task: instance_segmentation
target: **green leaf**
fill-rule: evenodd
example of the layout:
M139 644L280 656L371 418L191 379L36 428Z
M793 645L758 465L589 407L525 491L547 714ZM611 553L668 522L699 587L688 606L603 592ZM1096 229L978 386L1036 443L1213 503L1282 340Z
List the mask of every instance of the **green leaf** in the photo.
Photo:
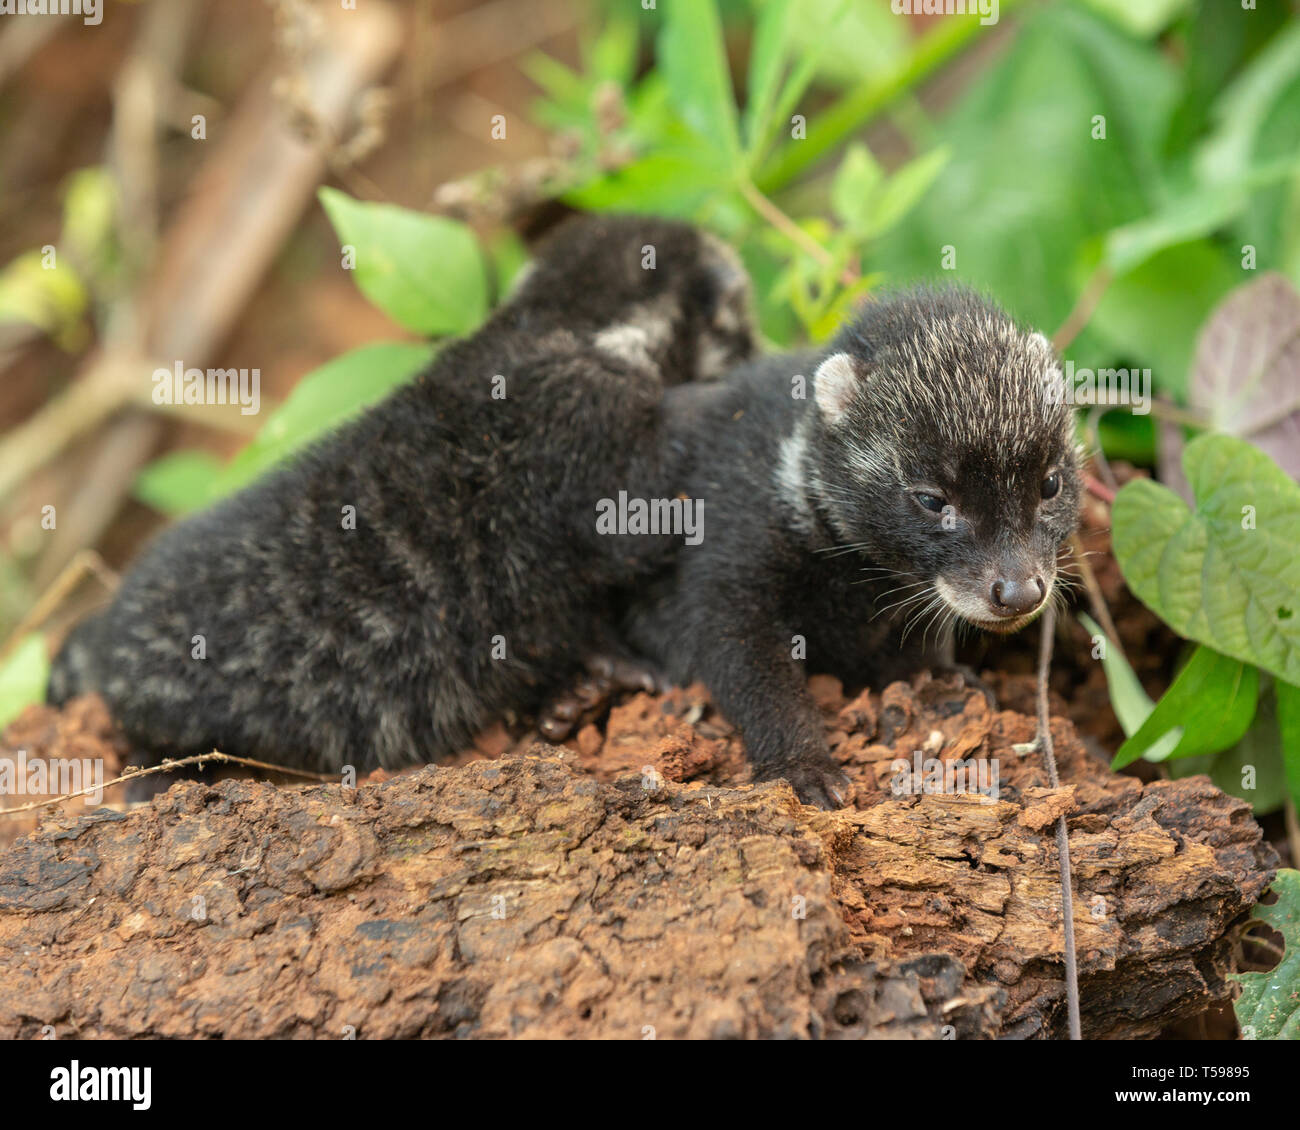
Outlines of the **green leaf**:
M1209 183L1226 179L1264 157L1275 155L1275 150L1260 151L1259 145L1278 105L1295 97L1300 76L1300 25L1293 22L1271 41L1252 63L1221 95L1214 107L1215 130L1196 154L1196 164L1203 181Z
M850 58L852 87L836 101L811 117L806 138L790 138L772 158L761 163L754 176L755 185L766 194L773 195L791 183L795 178L851 138L891 104L910 93L986 32L981 19L949 19L934 21L934 29L908 44L903 22L890 14L893 26L904 33L904 47L895 65L863 66L861 54ZM840 29L834 25L827 36L809 26L796 24L818 51L835 42ZM1000 0L1000 11L1003 18L1026 0ZM853 4L853 12L876 12L876 5ZM777 113L777 120L785 119L785 113Z
M789 119L829 50L837 46L844 50L843 35L846 16L853 12L855 18L862 9L853 9L849 0L801 0L796 21L790 18L795 8L790 0L768 0L762 7L751 56L744 122L748 161L752 170L763 161L774 135ZM852 55L855 77L866 67L872 69L884 65L884 59L865 59L860 52ZM797 59L783 83L780 78L790 54ZM891 26L884 30L902 35L896 19L884 12ZM882 46L882 36L868 39L873 46Z
M582 52L588 73L598 81L612 81L623 87L635 77L640 32L636 17L625 8L609 10L605 16L605 24L597 36L589 42L584 42Z
M117 202L117 189L111 172L106 166L95 166L78 170L69 176L65 183L61 240L73 250L84 267L88 270L98 264L113 239Z
M1300 149L1300 25L1292 16L1262 48L1214 102L1210 112L1215 132L1195 151L1193 168L1204 183L1231 180L1242 168L1292 160ZM1247 244L1259 249L1258 267L1282 269L1294 278L1300 277L1300 231L1295 204L1296 177L1259 190L1234 224L1227 241L1235 249ZM1276 13L1265 13L1263 4L1255 19L1246 20L1249 25L1264 24Z
M222 473L222 462L209 452L198 450L173 452L155 460L140 471L133 486L133 494L140 501L169 516L176 517L200 508L211 500L213 486Z
M1131 590L1178 633L1232 657L1260 667L1289 682L1300 683L1300 558L1294 550L1300 541L1300 487L1261 451L1234 437L1215 434L1197 437L1184 451L1183 465L1197 502L1193 512L1174 492L1149 480L1133 480L1120 490L1112 511L1114 551Z
M869 225L871 205L884 178L883 171L867 147L860 143L853 143L848 148L831 185L831 204L836 215L850 228L864 229Z
M1126 31L1135 36L1145 38L1152 37L1164 29L1190 6L1191 0L1086 0L1088 6L1108 17Z
M907 162L890 176L877 197L867 234L875 235L889 230L913 208L928 191L949 161L951 154L949 147L941 146Z
M1198 774L1207 774L1215 785L1224 792L1248 801L1259 818L1279 809L1285 801L1286 793L1275 689L1280 683L1267 673L1261 673L1258 698L1254 719L1240 740L1233 746L1218 753L1181 758L1165 763L1171 779L1179 779Z
M746 105L743 116L745 142L751 153L765 135L780 86L780 80L789 39L788 23L791 10L791 0L766 0L756 22L749 64Z
M1202 137L1220 95L1248 65L1253 56L1275 37L1290 15L1282 5L1262 5L1246 19L1239 4L1197 3L1181 30L1186 60L1183 69L1183 92L1166 141L1166 153L1183 154Z
M909 21L893 13L887 4L864 3L856 0L799 0L794 21L788 26L793 47L797 52L812 56L815 63L814 72L820 85L849 86L862 82L863 76L879 76L906 62L912 53L913 40L908 27Z
M667 80L673 105L689 127L734 162L740 151L736 108L720 21L715 0L665 0L665 24L658 41L658 63Z
M1237 215L1246 205L1249 198L1244 185L1211 185L1177 197L1151 215L1112 230L1105 239L1105 262L1115 274L1122 274L1135 268L1163 249L1208 235Z
M54 266L46 268L42 251L33 250L17 257L0 272L0 324L8 322L24 322L35 326L54 337L63 348L74 348L80 343L78 331L89 302L87 290L77 274L67 262L67 257L55 252Z
M512 231L505 231L492 240L489 246L489 254L494 276L494 288L498 299L509 294L516 278L528 261L528 252L521 239Z
M1132 269L1165 248L1209 235L1242 213L1252 201L1251 193L1290 178L1300 169L1300 163L1292 158L1241 171L1231 182L1200 185L1174 197L1149 216L1111 231L1105 239L1105 260L1115 273L1121 274Z
M1095 647L1099 640L1102 646L1101 660L1107 679L1112 707L1126 736L1130 736L1137 732L1155 708L1155 704L1145 691L1121 650L1115 647L1098 624L1087 613L1078 612L1078 618L1093 638Z
M1102 297L1089 324L1089 330L1102 345L1089 345L1081 339L1068 352L1076 364L1093 367L1101 350L1118 359L1138 358L1142 367L1151 369L1153 388L1182 401L1186 400L1188 375L1198 334L1217 303L1240 282L1241 272L1238 261L1207 239L1172 246L1145 260L1139 267L1115 279ZM1103 427L1143 419L1111 411L1102 419ZM1152 420L1145 418L1148 434ZM1138 461L1152 463L1153 458Z
M1152 465L1156 459L1155 431L1149 416L1111 412L1101 417L1097 424L1097 435L1102 450L1111 461L1123 460L1139 465ZM1084 418L1080 414L1077 418L1081 424ZM1088 438L1084 436L1082 440L1086 443Z
M49 663L45 637L39 633L33 633L24 637L10 656L0 667L0 728L5 727L29 705L43 701L49 677Z
M1144 217L1163 201L1164 191L1159 149L1178 93L1178 75L1169 58L1127 38L1102 19L1069 5L1043 5L1027 10L1004 54L977 78L938 125L937 137L951 149L951 159L916 207L872 249L872 265L900 279L934 275L943 246L955 247L960 278L994 293L1026 322L1048 327L1060 325L1075 306L1084 276L1081 260L1092 242L1111 230ZM1098 114L1106 119L1106 139L1093 139L1091 122ZM977 21L967 18L942 24L978 29ZM1093 354L1085 363L1092 367L1104 362Z
M213 499L243 487L275 464L411 380L434 357L434 346L403 343L385 343L364 346L334 359L302 378L281 406L269 418L255 439L236 455L213 485Z
M849 147L832 183L831 194L832 207L856 238L867 239L890 229L924 196L949 159L950 152L945 145L907 162L886 179L879 165L865 146L855 143Z
M365 296L407 330L430 335L462 335L474 330L487 314L487 284L483 260L472 231L462 223L393 206L358 201L335 189L321 188L318 195L343 246L355 247L355 279Z
M665 145L649 155L565 196L566 202L580 208L599 211L614 210L698 220L706 207L731 188L732 171L729 166L717 164L717 151L707 152L695 147L681 148Z
M1121 746L1110 767L1115 771L1145 755L1149 761L1217 753L1236 744L1248 729L1254 716L1259 688L1258 669L1202 646L1197 649L1138 731ZM1176 744L1156 757L1149 752L1156 741L1173 733Z
M1244 1039L1300 1039L1300 870L1286 869L1279 871L1270 889L1277 899L1272 905L1257 904L1252 917L1282 935L1284 943L1283 957L1274 968L1266 972L1251 972L1228 975L1242 985L1242 993L1233 1005Z

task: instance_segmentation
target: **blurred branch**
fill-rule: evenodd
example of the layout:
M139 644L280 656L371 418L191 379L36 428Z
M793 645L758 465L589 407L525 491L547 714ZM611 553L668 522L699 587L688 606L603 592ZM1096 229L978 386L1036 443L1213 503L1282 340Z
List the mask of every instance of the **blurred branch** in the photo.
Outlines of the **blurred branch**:
M242 103L195 181L196 189L186 201L161 244L161 259L150 283L138 298L140 347L117 344L87 361L78 380L0 442L0 498L83 436L140 397L159 358L201 368L207 364L274 259L325 172L324 156L288 133L273 110L270 75ZM400 27L390 7L373 2L362 10L341 12L326 21L331 31L311 61L312 93L321 119L342 127L357 96L390 64L400 45ZM134 469L150 455L159 422L144 418L151 431L137 436ZM126 474L110 512L130 486Z
M79 17L69 16L63 18L46 16L39 19L14 19L4 21L4 31L0 38L0 88L25 65L28 59L64 28L81 22Z
M1113 270L1103 263L1097 267L1089 278L1075 305L1065 320L1052 336L1051 341L1054 350L1060 355L1069 346L1088 323L1114 278Z
M582 12L569 0L489 0L435 25L436 38L430 41L430 50L417 56L421 72L415 89L401 101L421 101L435 88L449 85L476 71L522 54L548 39L573 30Z
M80 377L70 386L47 403L32 418L0 438L0 498L4 497L38 468L54 458L74 441L99 425L129 399L129 380L142 369L141 361L132 362L120 354L98 353L86 364Z
M46 589L27 614L17 625L0 648L0 663L8 658L27 634L40 628L60 605L76 590L86 576L94 575L110 594L115 591L119 582L117 576L92 549L79 552Z

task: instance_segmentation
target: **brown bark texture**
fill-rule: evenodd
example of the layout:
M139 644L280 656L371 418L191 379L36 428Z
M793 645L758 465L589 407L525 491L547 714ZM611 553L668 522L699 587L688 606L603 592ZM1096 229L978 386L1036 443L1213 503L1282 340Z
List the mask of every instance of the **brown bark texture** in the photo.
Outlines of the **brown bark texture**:
M1059 1037L1064 1030L1063 935L1053 820L1068 815L1085 1037L1148 1037L1228 996L1234 927L1270 881L1276 861L1248 807L1199 777L1147 784L1110 773L1063 718L1052 719L1064 787L1049 790L1030 716L997 710L959 681L921 678L848 700L833 680L812 681L834 752L855 782L855 806L829 814L801 806L783 781L746 786L738 739L695 688L634 697L561 748L499 734L455 762L361 784L285 787L241 778L181 782L144 805L93 810L66 805L0 851L0 1037L129 1037L942 1038ZM61 742L83 756L99 719L84 702L59 714L36 707L6 734L0 757L22 740L29 755L58 756ZM998 772L998 799L956 791L962 779L946 768L947 792L925 793L925 759L983 761Z

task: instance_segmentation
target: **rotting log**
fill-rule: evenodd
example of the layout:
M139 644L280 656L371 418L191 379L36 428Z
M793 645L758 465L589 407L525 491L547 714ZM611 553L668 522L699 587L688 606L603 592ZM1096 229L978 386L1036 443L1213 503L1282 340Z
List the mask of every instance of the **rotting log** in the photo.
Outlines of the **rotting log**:
M29 1037L50 1024L59 1036L402 1037L683 1037L964 1038L1060 1036L1064 1023L1059 887L1051 820L1068 811L1085 1037L1145 1037L1228 996L1232 928L1270 881L1275 860L1247 806L1199 778L1149 784L1111 774L1085 752L1068 721L1053 720L1065 787L1050 791L1030 741L1033 720L1011 711L991 712L982 695L925 678L848 701L829 682L816 688L836 753L856 783L859 808L828 814L800 806L784 783L735 788L671 778L729 774L736 739L691 690L638 698L616 710L597 750L592 740L409 773L368 785L285 788L243 779L183 783L131 812L59 813L0 853L0 1037ZM1000 798L945 794L894 795L900 754L983 759L998 768Z

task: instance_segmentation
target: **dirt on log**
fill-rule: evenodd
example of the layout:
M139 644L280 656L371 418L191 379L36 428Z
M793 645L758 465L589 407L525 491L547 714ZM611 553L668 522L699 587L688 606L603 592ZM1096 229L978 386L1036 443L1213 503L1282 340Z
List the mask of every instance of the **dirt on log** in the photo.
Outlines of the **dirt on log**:
M60 811L0 852L0 1037L293 1037L683 1037L964 1038L1061 1036L1065 1024L1060 896L1052 821L1068 814L1085 1037L1147 1037L1229 995L1233 927L1269 883L1276 860L1246 806L1199 777L1148 784L1110 773L1060 717L1052 724L1065 787L1049 790L1030 716L993 709L959 680L919 679L847 700L834 680L812 680L835 754L855 782L855 807L829 814L801 806L783 782L746 787L739 742L697 688L634 697L560 748L500 728L455 763L361 784L287 788L250 780L188 781L131 810ZM6 734L0 754L57 757L64 729L82 757L95 719L84 703L60 714L36 707ZM959 793L961 760L995 774L999 799ZM923 791L937 780L927 758L948 762L946 793ZM1004 702L1022 697L1027 685L1000 685Z

